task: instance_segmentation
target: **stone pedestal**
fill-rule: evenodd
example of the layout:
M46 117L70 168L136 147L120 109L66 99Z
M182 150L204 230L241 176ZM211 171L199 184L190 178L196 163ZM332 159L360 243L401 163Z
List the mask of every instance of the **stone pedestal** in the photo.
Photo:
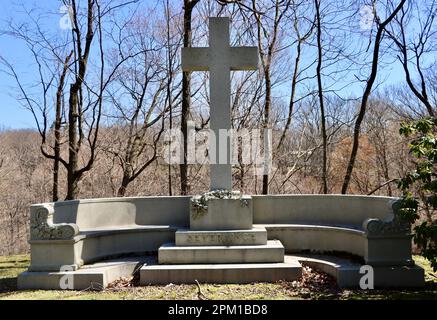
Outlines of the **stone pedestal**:
M253 221L253 205L251 196L242 196L235 196L235 198L212 198L208 199L202 198L204 196L194 196L191 202L190 209L190 230L248 230L252 229Z
M185 265L208 264L228 264L283 263L285 250L281 242L277 240L268 241L266 228L261 227L253 228L253 207L252 198L239 193L225 190L215 190L192 198L190 204L190 229L179 229L175 236L175 242L162 245L158 252L158 262L162 265L170 265L181 264Z

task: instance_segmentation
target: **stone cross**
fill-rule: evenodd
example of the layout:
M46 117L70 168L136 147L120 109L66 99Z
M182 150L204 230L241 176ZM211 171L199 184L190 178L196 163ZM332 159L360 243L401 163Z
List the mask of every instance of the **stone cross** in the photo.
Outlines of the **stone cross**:
M211 183L210 186L211 190L223 189L232 190L232 168L231 159L232 141L226 138L226 149L219 148L220 131L224 129L228 131L231 129L230 86L230 71L243 70L256 70L258 67L258 51L256 47L231 47L229 43L230 39L229 26L229 18L226 17L214 18L209 17L209 47L182 48L182 67L183 71L210 71L210 128L215 136L215 141L211 138L209 142L210 168Z

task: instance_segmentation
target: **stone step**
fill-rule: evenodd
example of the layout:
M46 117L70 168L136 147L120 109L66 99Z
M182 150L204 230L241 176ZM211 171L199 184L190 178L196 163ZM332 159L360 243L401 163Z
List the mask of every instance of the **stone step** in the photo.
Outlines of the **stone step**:
M236 245L263 245L267 244L267 231L263 226L249 230L226 230L220 231L216 230L210 231L195 231L187 229L179 229L175 235L176 246L218 246L223 245L227 246Z
M157 284L194 284L196 280L202 283L233 283L238 284L260 282L293 281L301 277L302 272L302 268L298 261L294 260L283 263L242 264L217 264L165 265L146 265L141 268L140 273L140 285Z
M284 248L280 241L276 240L270 240L264 245L249 245L227 246L187 246L177 247L175 243L165 244L160 247L158 251L158 258L159 264L186 264L233 263L272 263L284 261Z
M58 290L62 289L83 290L103 290L110 283L121 278L132 276L142 265L147 264L149 265L155 263L156 258L148 257L129 257L97 262L92 264L86 265L75 271L49 272L35 272L25 271L18 276L17 283L18 289L34 290L38 289L45 290Z

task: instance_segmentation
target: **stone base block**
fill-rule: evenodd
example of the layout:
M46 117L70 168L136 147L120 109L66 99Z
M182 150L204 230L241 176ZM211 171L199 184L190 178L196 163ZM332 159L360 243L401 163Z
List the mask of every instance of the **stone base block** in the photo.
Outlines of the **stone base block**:
M29 242L31 245L31 266L29 267L29 271L36 272L42 271L43 272L58 272L62 267L67 268L73 271L78 269L82 266L84 262L80 257L81 244L78 240L32 240Z
M121 278L133 275L143 264L148 260L144 258L124 258L105 261L84 266L80 269L75 271L53 272L37 272L25 271L18 276L17 285L18 289L35 290L39 289L44 290L58 290L62 289L81 290L88 289L101 290L107 287L109 283Z
M301 277L302 271L301 265L296 261L284 263L256 264L230 264L198 265L149 265L141 267L140 276L140 285L157 284L193 284L196 280L202 283L233 283L238 284L258 282L276 282L281 280L286 281L293 281Z
M235 246L193 246L177 247L174 243L166 244L160 247L158 254L158 260L160 264L197 264L220 263L272 263L284 261L284 248L280 241L272 240L265 245Z
M416 265L412 266L400 266L374 267L374 289L383 288L406 288L410 287L415 288L423 287L425 283L424 280L424 269ZM337 281L340 287L359 287L359 282L363 274L359 274L359 269L349 268L339 269L338 274Z
M239 199L209 199L207 202L207 208L203 209L196 208L191 202L190 213L190 230L237 230L246 229L244 230L252 229L253 221L253 208L252 197L248 196L243 196Z
M365 245L365 255L364 257L367 264L375 266L403 265L408 266L415 265L411 255L412 249L412 241L411 236L389 237L372 237L368 236Z
M333 276L337 281L338 285L343 288L360 288L360 279L364 276L360 272L361 264L343 258L339 258L335 256L323 255L289 256L286 254L285 259L286 263L290 259L298 259L300 263ZM416 288L423 287L425 283L424 273L424 269L416 265L410 266L373 266L374 278L374 289L385 288L405 288L412 287Z
M234 245L263 245L267 244L267 232L265 228L262 227L258 228L253 228L250 230L243 230L201 231L196 231L184 229L179 229L175 235L176 246L218 246L223 245L227 246Z

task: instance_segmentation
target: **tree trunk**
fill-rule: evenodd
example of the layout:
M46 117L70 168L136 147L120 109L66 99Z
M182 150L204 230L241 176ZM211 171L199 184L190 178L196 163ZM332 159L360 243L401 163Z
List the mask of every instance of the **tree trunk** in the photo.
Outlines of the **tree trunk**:
M286 123L277 148L280 148L284 141L287 133L291 124L291 120L294 108L295 101L296 87L298 78L299 66L301 54L301 41L299 40L297 44L295 63L292 79L291 89L291 93L289 103L289 107L287 119Z
M67 171L67 193L66 200L72 200L77 197L78 187L78 183L76 173L78 169L78 134L77 130L78 112L78 93L79 89L76 84L72 84L70 88L69 111L68 123L69 145L69 159Z
M321 27L320 4L320 0L315 0L316 13L317 29L317 42L318 54L317 73L318 93L321 116L322 146L323 154L322 173L322 177L323 193L326 194L328 193L327 175L327 141L326 124L325 113L323 92L321 71L323 55L322 55L321 32L322 32Z
M367 81L366 87L362 99L360 109L354 128L353 143L352 149L346 172L343 183L341 193L346 194L349 187L350 182L359 146L359 140L361 124L364 118L367 106L367 102L371 93L371 91L377 75L379 58L379 51L382 38L385 27L390 23L405 3L406 0L402 0L398 5L391 15L383 22L378 24L377 31L374 42L373 56L372 59L371 73Z
M188 170L187 157L187 153L188 147L187 143L188 137L188 129L187 125L190 113L191 95L190 87L191 77L190 72L183 72L182 83L182 101L181 124L181 128L183 136L183 162L180 166L181 186L181 194L184 195L189 194ZM184 47L191 47L192 35L192 12L194 7L198 2L200 0L184 0L184 37L183 41Z
M130 182L131 181L129 176L126 174L124 174L123 177L121 185L118 190L117 195L117 197L124 197L126 194L127 188Z
M61 143L61 130L62 120L63 98L63 90L65 82L65 78L68 71L68 64L74 52L70 52L70 54L66 57L57 90L56 97L56 105L54 129L54 134L55 138L54 145L54 153L53 176L53 183L52 198L54 202L59 201L59 172L61 153L60 147Z
M383 173L385 181L390 181L389 170L388 162L387 158L387 154L385 146L384 146L382 151L382 153ZM388 196L390 196L390 198L393 194L390 182L387 186Z
M264 111L264 122L263 126L264 130L268 129L269 120L270 116L271 98L271 88L270 69L270 65L268 65L265 69L264 75L265 77L265 87L266 93ZM269 174L264 172L263 177L262 190L262 194L267 195L269 191ZM264 153L268 151L264 150Z
M171 20L170 13L169 0L166 0L166 10L167 44L167 61L168 65L167 67L168 71L167 92L167 96L169 108L169 122L170 132L173 128L173 112L172 107L173 102L171 88L173 80L173 72L172 68L173 62L171 51L170 38L170 18ZM168 165L168 190L169 196L173 196L172 185L172 166L170 162Z
M94 15L93 7L96 3L92 0L88 0L87 17L87 31L85 40L84 51L81 45L81 35L75 1L72 1L74 29L73 30L76 34L75 42L77 53L78 71L74 82L70 87L68 122L69 156L67 168L67 193L66 200L72 200L77 198L78 192L78 184L84 172L90 169L94 158L91 158L87 166L79 170L79 153L83 132L80 121L81 113L80 107L82 103L79 97L85 77L87 69L87 63L94 35L93 23ZM95 129L98 130L98 120Z

